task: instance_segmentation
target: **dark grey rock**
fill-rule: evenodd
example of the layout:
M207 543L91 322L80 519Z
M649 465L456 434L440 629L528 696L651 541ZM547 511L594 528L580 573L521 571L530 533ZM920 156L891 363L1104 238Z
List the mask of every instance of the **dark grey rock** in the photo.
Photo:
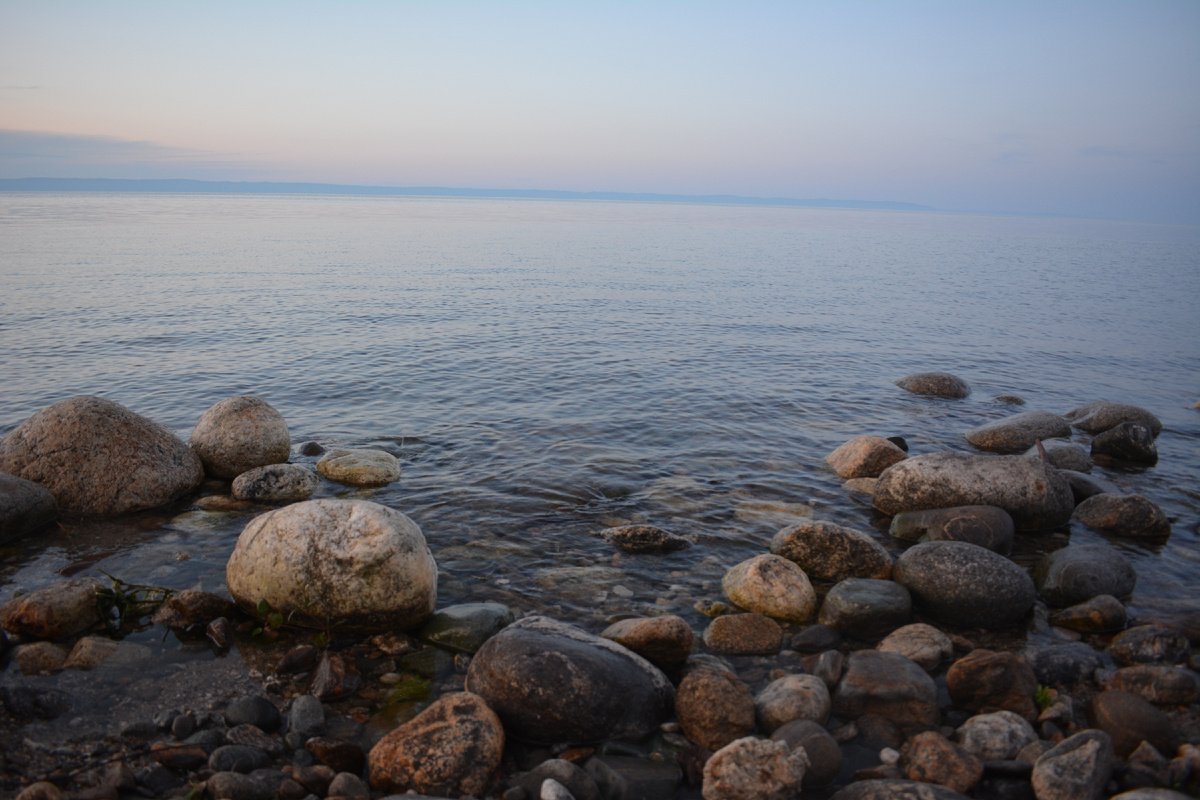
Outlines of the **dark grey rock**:
M268 735L254 725L244 724L228 729L225 734L225 740L227 744L249 746L263 751L272 756L282 755L285 750L283 743L277 738Z
M886 437L887 441L891 442L901 449L903 451L907 453L909 450L909 446L904 437L898 436L892 436L890 437Z
M1152 466L1158 462L1158 454L1151 429L1144 425L1132 422L1125 422L1097 436L1092 441L1091 452L1093 456L1102 455L1120 461Z
M7 542L35 531L55 521L57 513L57 505L53 496L48 490L34 482L0 472L0 544Z
M905 730L927 730L936 726L940 718L937 687L933 680L919 665L899 654L867 649L854 652L848 657L846 670L833 695L833 710L835 715L845 718L854 718L864 715L878 716Z
M772 740L786 742L790 748L794 749L798 746L803 746L811 763L804 777L804 785L809 786L823 786L832 782L842 768L844 758L839 745L830 733L821 725L811 720L795 720L785 724L774 731L771 735Z
M1140 495L1132 494L1114 494L1102 493L1087 498L1075 509L1072 519L1104 534L1138 539L1161 540L1170 536L1170 523L1164 511L1152 501Z
M905 512L894 516L889 531L892 536L907 541L963 541L978 545L1003 555L1008 555L1012 547L1015 526L1010 515L1001 508L979 505Z
M1081 642L1067 643L1029 647L1024 652L1024 656L1032 668L1039 684L1057 688L1070 688L1085 683L1091 679L1096 669L1102 667L1104 663L1102 656L1088 645Z
M967 796L940 785L900 779L871 780L855 781L833 795L831 800L967 800Z
M1081 503L1089 497L1102 493L1121 494L1121 489L1110 481L1091 475L1071 470L1060 469L1060 474L1065 477L1070 485L1076 504Z
M503 604L489 603L471 603L449 606L436 611L417 632L418 638L430 644L455 652L473 654L491 637L516 620L512 610Z
M215 728L209 728L198 731L187 738L184 743L199 745L206 753L211 754L216 749L226 743L225 735L223 731Z
M326 452L326 448L317 442L313 441L308 441L303 443L299 447L299 451L301 455L310 456L314 456L321 455Z
M233 480L231 492L236 499L257 502L294 502L308 499L316 490L319 484L319 479L316 473L306 467L295 464L282 463L261 466L243 472Z
M814 654L837 648L841 642L841 636L835 629L823 624L815 624L807 627L795 635L791 640L791 647L799 653Z
M1042 448L1050 464L1061 471L1070 470L1082 473L1091 473L1094 464L1087 450L1080 444L1064 439L1048 439L1041 442ZM1041 454L1035 444L1024 453L1028 457L1041 458Z
M225 711L226 722L231 727L243 724L249 724L267 732L273 732L279 728L282 720L279 711L272 702L261 696L248 696L236 699L229 704Z
M1125 667L1140 664L1148 664L1173 665L1185 662L1191 654L1191 648L1187 637L1178 632L1159 625L1142 625L1125 631L1114 638L1107 649L1117 666Z
M829 591L821 608L819 618L820 623L834 629L843 636L872 641L881 639L893 630L907 623L911 615L912 601L908 591L901 585L892 581L860 578L849 578L840 582Z
M515 777L513 783L522 787L534 798L540 797L542 784L547 779L553 779L564 787L578 800L604 800L596 783L587 771L572 763L561 759L551 759L541 763L531 771Z
M1033 580L1038 592L1051 606L1062 607L1073 606L1100 595L1111 595L1117 598L1129 597L1135 587L1137 576L1130 562L1117 549L1101 544L1073 545L1044 555L1034 569Z
M1158 436L1162 429L1161 421L1153 414L1145 409L1137 406L1103 401L1093 401L1085 404L1063 415L1074 427L1091 434L1099 434L1111 429L1124 422L1139 423L1149 428L1154 436Z
M299 695L293 702L288 717L288 734L295 733L306 739L324 733L326 725L324 709L320 700L311 694Z
M270 764L270 758L267 753L256 748L242 745L225 745L214 750L209 758L208 767L215 772L237 772L245 774L266 767Z
M328 797L371 797L371 791L365 782L357 775L347 772L341 772L336 775L329 785L328 792Z
M275 792L268 784L249 775L233 772L217 772L208 778L207 786L210 796L227 800L273 800Z
M967 432L966 439L972 445L980 449L998 453L1021 453L1035 446L1035 441L1063 437L1069 437L1071 432L1069 423L1060 416L1049 412L1029 411L1010 417L981 425Z
M987 505L1001 508L1008 512L1018 530L1038 530L1054 528L1067 522L1074 508L1074 499L1070 486L1057 470L1041 461L1015 455L994 455L944 451L911 457L888 468L879 478L873 494L873 505L885 514L895 515L903 512L974 505Z
M157 796L164 796L169 790L183 786L185 782L184 778L176 774L162 765L153 764L138 770L135 774L135 779L138 785L145 788Z
M603 540L627 552L642 554L669 553L689 547L691 543L686 539L676 536L654 526L644 525L632 525L605 529L600 535Z
M71 710L71 699L67 693L59 690L21 686L10 687L0 687L0 700L6 710L16 718L24 720L36 719L47 720L55 719Z
M912 374L894 382L896 386L915 394L928 395L952 399L960 399L969 396L971 388L967 382L951 374L943 372L928 372Z
M177 740L183 740L191 736L195 729L195 717L185 714L180 714L175 716L171 723L171 732L173 737Z
M1002 628L1017 623L1030 611L1036 598L1034 583L1023 569L1008 559L982 547L964 542L941 541L917 544L905 552L896 562L894 580L911 592L915 604L933 616L954 625Z
M674 703L674 687L661 671L623 646L546 617L534 616L520 620L489 639L472 659L466 682L467 691L480 695L502 720L506 731L518 738L544 743L601 741L619 736L642 736L655 729L670 712Z

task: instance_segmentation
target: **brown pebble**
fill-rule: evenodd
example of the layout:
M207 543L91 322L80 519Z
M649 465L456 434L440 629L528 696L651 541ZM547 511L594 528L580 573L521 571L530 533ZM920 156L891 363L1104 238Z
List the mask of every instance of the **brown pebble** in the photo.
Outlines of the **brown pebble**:
M703 643L711 652L727 655L768 655L778 653L782 647L783 631L779 624L765 615L757 613L745 613L718 617L711 622L703 634Z
M164 767L174 770L193 770L208 763L209 754L200 745L183 743L176 744L161 742L157 742L151 745L151 757Z
M305 746L320 763L327 765L337 772L347 772L355 774L360 774L366 764L366 756L362 748L355 744L326 737L313 737L306 741Z

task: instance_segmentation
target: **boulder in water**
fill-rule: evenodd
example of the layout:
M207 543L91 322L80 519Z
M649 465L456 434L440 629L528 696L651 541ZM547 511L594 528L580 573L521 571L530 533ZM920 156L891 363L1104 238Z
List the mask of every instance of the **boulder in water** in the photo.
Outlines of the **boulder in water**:
M398 480L401 474L401 469L398 459L386 451L375 449L334 449L327 452L317 463L317 471L329 479L339 483L357 486L382 486Z
M286 421L280 413L264 400L254 396L240 396L225 399L210 407L199 419L189 439L189 444L199 457L208 476L228 480L257 467L286 462L290 454L290 439Z
M1058 415L1049 412L1029 411L1014 416L984 424L967 432L966 439L972 445L980 449L997 453L1021 453L1034 446L1038 440L1060 437L1069 437L1071 432L1069 423Z
M826 461L839 476L845 479L878 477L884 469L907 457L905 451L896 444L882 437L863 435L851 439L834 450L826 457Z
M1051 605L1057 607L1075 606L1099 595L1111 595L1118 598L1130 596L1138 577L1127 559L1117 549L1101 544L1068 546L1043 556L1035 568L1033 574L1034 583L1040 595Z
M1001 508L977 505L903 512L894 516L889 531L893 537L908 541L963 541L978 545L1003 555L1008 555L1011 550L1015 528L1011 516Z
M1004 557L984 548L964 542L941 541L917 544L901 555L896 564L894 580L910 591L917 606L933 616L954 625L983 627L991 629L1002 628L1017 623L1030 611L1036 598L1034 583L1021 567Z
M829 591L821 608L819 622L834 629L843 636L866 640L878 640L909 621L912 609L912 602L909 592L897 582L875 579L847 578L836 585Z
M1041 441L1042 451L1039 451L1036 444L1028 449L1025 453L1027 457L1041 459L1043 451L1050 464L1061 471L1068 470L1087 474L1092 471L1094 464L1088 450L1081 445L1066 439L1056 438Z
M235 478L232 485L232 495L240 500L270 503L295 502L308 499L316 490L319 484L317 475L302 465L279 463L253 468L242 473Z
M1075 427L1091 434L1099 434L1111 429L1124 422L1136 422L1149 428L1153 436L1157 437L1162 429L1161 421L1153 414L1146 409L1133 405L1101 401L1093 401L1085 404L1062 415Z
M419 527L403 513L366 500L324 499L292 504L253 519L242 532L227 565L227 586L237 603L253 614L261 601L297 622L363 632L404 630L420 624L434 611L438 570Z
M729 570L723 578L722 587L728 597L741 608L789 622L804 622L815 616L817 609L816 594L805 572L793 562L778 555L762 554L740 563Z
M846 669L833 695L834 713L841 717L856 717L866 714L872 714L886 719L901 729L910 730L927 730L935 727L940 719L937 687L933 680L920 666L899 654L872 650L860 650L850 654L846 664Z
M82 632L99 623L101 618L97 603L97 591L102 584L94 578L76 578L33 591L10 600L0 608L0 628L18 635L35 639L61 640Z
M39 484L0 472L0 545L54 522L57 514L57 505L52 494Z
M1072 518L1083 525L1106 534L1139 539L1160 540L1170 536L1170 523L1164 511L1152 501L1140 495L1102 493L1087 498L1075 509Z
M39 484L49 491L61 509L85 514L110 515L127 513L162 506L195 489L204 478L200 461L185 443L164 427L112 401L95 397L75 397L41 409L0 442L0 471Z
M1153 466L1158 462L1158 453L1150 427L1137 423L1124 422L1109 430L1097 435L1092 441L1091 452L1093 456L1104 456L1119 462L1129 462L1140 465Z
M664 615L650 618L630 618L617 621L603 631L601 636L624 646L646 659L663 671L672 672L684 665L691 651L695 640L693 632L685 620L675 615Z
M819 579L837 581L852 577L886 579L891 576L892 558L885 548L868 535L827 521L810 521L784 528L773 537L770 547L771 552L797 564L808 574Z
M917 394L953 399L960 399L969 396L971 392L971 387L967 382L951 374L943 372L927 372L913 374L895 381L896 385L905 390Z

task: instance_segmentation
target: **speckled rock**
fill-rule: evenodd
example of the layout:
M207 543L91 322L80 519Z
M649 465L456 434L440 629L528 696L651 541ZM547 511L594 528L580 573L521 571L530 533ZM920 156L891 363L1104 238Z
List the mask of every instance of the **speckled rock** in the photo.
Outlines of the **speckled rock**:
M1117 669L1108 680L1106 688L1135 694L1156 705L1189 705L1196 702L1199 690L1196 674L1192 670L1170 666L1143 664Z
M946 787L935 784L902 779L875 779L855 781L833 795L831 800L967 800L967 796Z
M690 541L653 526L647 525L630 525L604 529L600 535L603 540L626 552L638 554L656 554L669 553L690 547Z
M199 457L208 476L228 480L256 467L286 462L290 454L290 439L286 422L281 414L265 401L255 396L239 396L225 399L210 407L199 419L189 439L189 444Z
M898 653L916 663L928 672L933 671L941 663L953 656L953 644L946 635L934 627L924 623L913 623L896 629L880 642L876 648L881 651Z
M1031 777L1034 793L1038 800L1100 800L1107 795L1106 787L1115 765L1115 755L1110 737L1102 731L1085 730L1066 739L1049 750L1037 759Z
M1100 434L1124 422L1134 422L1147 426L1156 438L1162 430L1161 422L1154 414L1143 408L1132 405L1102 401L1092 401L1072 410L1063 415L1074 427L1091 434Z
M772 553L796 563L809 575L823 580L838 581L851 577L887 579L891 577L892 558L885 548L868 535L827 521L812 521L784 528L773 537L770 547Z
M723 578L722 587L729 599L742 608L788 622L804 622L816 616L817 596L805 572L794 563L778 555L762 554L742 562L730 569Z
M1021 654L1010 652L994 652L983 649L976 649L951 665L946 675L947 690L956 707L975 712L987 712L1001 710L1011 711L1031 721L1036 720L1039 711L1033 699L1039 685L1032 667Z
M1012 547L1015 526L1010 515L1002 509L991 506L962 506L950 508L903 512L894 516L889 531L892 536L907 541L923 542L928 541L963 541L978 545L1003 555L1008 555Z
M487 640L516 620L512 610L502 603L467 603L448 606L438 610L417 631L418 638L422 641L454 652L471 654L477 651Z
M1106 534L1131 538L1157 540L1166 539L1170 534L1170 524L1164 511L1152 501L1140 495L1103 493L1087 498L1075 510L1072 518L1083 525Z
M1091 450L1092 457L1105 456L1119 462L1128 462L1152 467L1158 460L1158 454L1151 429L1139 423L1124 422L1109 430L1097 435L1092 441Z
M764 615L752 612L744 614L733 614L718 617L711 622L704 632L702 639L704 644L711 652L724 655L767 655L777 653L781 649L783 640L783 630L775 621Z
M981 425L967 432L966 438L969 443L977 448L991 452L1002 453L1021 453L1034 446L1037 440L1051 439L1059 437L1069 437L1071 433L1070 424L1063 418L1050 412L1030 411Z
M1067 479L1077 505L1092 496L1103 493L1121 494L1122 490L1116 484L1100 477L1072 470L1060 469L1060 474Z
M4 473L0 473L0 545L37 530L55 521L57 514L57 505L52 494L41 485Z
M788 722L799 720L811 720L823 724L827 722L832 709L832 701L827 687L821 679L811 674L791 674L778 678L766 686L755 698L756 717L760 729L769 734Z
M253 468L242 473L235 478L232 485L232 493L235 498L248 501L271 503L295 502L307 499L315 492L319 484L318 476L308 468L300 465L281 463Z
M840 771L844 762L841 749L836 740L822 725L810 720L797 720L787 723L775 730L771 735L772 740L785 742L792 748L803 747L810 761L810 766L804 777L804 785L809 788L829 785Z
M368 756L369 780L373 788L384 793L399 794L410 790L440 796L484 796L498 773L505 743L505 732L499 718L479 696L466 692L445 694L411 720L390 732L373 747Z
M943 372L928 372L912 374L896 381L896 385L905 390L915 394L928 395L952 399L960 399L969 396L971 392L971 387L967 382L951 374Z
M1161 753L1174 753L1179 741L1178 733L1170 717L1140 696L1119 690L1106 690L1095 697L1088 710L1088 719L1092 725L1111 736L1114 751L1122 758L1128 757L1143 741L1147 741Z
M1101 544L1072 545L1047 554L1040 559L1033 572L1033 580L1038 592L1051 606L1062 607L1076 605L1099 595L1126 597L1132 593L1138 577L1129 561L1115 548Z
M941 541L917 544L905 552L897 561L894 574L895 581L909 590L916 605L935 617L951 624L998 629L1017 623L1030 611L1037 596L1033 582L1023 569L1008 559L984 548L964 542Z
M686 621L676 615L665 615L656 617L623 619L612 624L601 633L601 637L614 641L631 650L666 672L673 672L684 665L695 643L694 634Z
M912 780L941 785L958 792L968 793L978 784L983 775L983 762L934 731L926 731L912 737L906 741L900 751L899 765L905 776Z
M398 460L388 452L377 449L339 449L329 450L317 463L317 471L328 479L340 483L358 486L379 486L391 483L399 479L401 475L401 468Z
M1084 642L1065 642L1057 644L1028 646L1023 653L1033 670L1039 684L1055 688L1069 689L1091 681L1097 669L1101 668L1104 663L1101 654Z
M991 505L1007 511L1019 531L1049 529L1067 523L1074 509L1074 498L1069 484L1057 470L1045 463L1018 455L994 455L944 451L909 458L887 469L880 477L873 496L873 505L885 514L894 515L902 512L973 505Z
M848 479L877 477L885 469L893 464L906 458L905 452L895 444L881 437L865 435L853 438L830 453L825 460L840 477Z
M868 713L883 717L902 729L919 731L935 727L940 719L937 688L932 678L918 665L899 654L868 650L860 650L851 654L847 660L846 670L833 696L834 713L841 717L857 717Z
M546 617L525 617L489 639L472 659L467 675L466 690L479 694L504 722L506 730L516 737L535 742L595 742L619 736L639 737L656 728L674 705L674 688L663 673L643 658L616 643Z
M252 614L264 599L273 610L292 615L317 626L332 624L335 628L365 632L405 630L423 622L434 611L437 589L437 568L419 527L401 512L365 500L327 499L307 501L287 506L255 518L245 527L227 564L227 585L236 602Z
M44 675L56 673L63 669L69 655L67 648L49 641L38 641L19 645L12 652L12 659L22 674L27 675Z
M96 591L103 585L95 578L77 578L47 586L12 599L0 608L0 628L15 634L35 639L60 640L82 632L99 623L101 619L97 603Z
M957 729L956 737L962 748L983 761L1013 760L1023 747L1038 740L1038 735L1030 723L1020 716L1010 711L1000 711L971 717Z
M166 428L112 401L94 397L74 397L40 410L0 441L0 471L41 485L53 495L60 509L86 514L111 515L127 513L162 506L197 488L204 476L200 461L189 447Z
M909 621L912 608L912 601L908 591L901 585L892 581L857 578L848 578L835 585L827 594L819 615L819 622L836 630L843 636L871 641L880 639Z
M675 710L683 733L692 741L710 750L718 750L735 740L749 735L754 729L756 713L755 700L749 688L731 672L714 669L699 669L689 672L680 684L675 700Z
M94 669L102 663L119 648L119 643L111 639L95 636L84 636L78 640L72 648L63 667L67 669L72 668L87 670Z
M1094 467L1094 463L1087 449L1078 443L1065 439L1049 439L1041 442L1042 446L1042 453L1038 449L1036 444L1028 449L1025 453L1027 457L1040 459L1044 453L1050 464L1061 471L1066 470L1075 471L1081 473L1090 473Z
M791 800L799 794L803 777L809 765L808 757L802 749L790 749L786 743L747 737L731 743L715 753L704 766L702 795L705 800Z
M1123 632L1114 638L1107 649L1117 666L1131 666L1139 664L1151 664L1172 665L1184 662L1191 654L1190 644L1186 636L1174 630L1158 625L1140 625Z
M1083 633L1104 633L1118 631L1125 627L1127 620L1127 612L1123 603L1112 595L1101 594L1052 614L1049 619L1052 625Z

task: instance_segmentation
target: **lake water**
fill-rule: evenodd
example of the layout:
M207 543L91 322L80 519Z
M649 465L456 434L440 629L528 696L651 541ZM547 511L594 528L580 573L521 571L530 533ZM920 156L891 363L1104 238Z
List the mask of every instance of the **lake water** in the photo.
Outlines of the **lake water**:
M777 529L812 515L872 533L896 553L883 517L846 492L822 459L856 434L904 435L914 453L968 447L962 434L980 423L1031 409L1060 413L1097 398L1144 405L1164 421L1157 467L1095 472L1162 505L1174 523L1169 543L1154 547L1116 541L1140 572L1130 610L1200 609L1200 409L1200 232L1193 228L1065 220L764 207L318 196L0 194L0 436L47 404L81 393L108 397L187 436L201 412L224 397L253 393L273 404L289 421L293 443L382 447L400 458L404 476L390 487L365 492L324 482L317 496L363 496L401 510L419 523L441 568L439 604L490 598L601 630L606 619L628 613L678 613L702 630L695 602L720 598L720 578L729 566L764 551ZM6 548L0 561L0 601L75 572L167 586L223 591L225 562L249 515L197 511L187 504L119 520L78 522ZM667 556L619 556L595 535L606 525L651 523L693 539L696 546ZM892 383L907 373L949 370L973 384L970 399L950 401L910 396ZM1018 561L1068 540L1020 536ZM1025 398L1022 408L996 402L1005 393ZM1100 539L1076 525L1070 542Z

